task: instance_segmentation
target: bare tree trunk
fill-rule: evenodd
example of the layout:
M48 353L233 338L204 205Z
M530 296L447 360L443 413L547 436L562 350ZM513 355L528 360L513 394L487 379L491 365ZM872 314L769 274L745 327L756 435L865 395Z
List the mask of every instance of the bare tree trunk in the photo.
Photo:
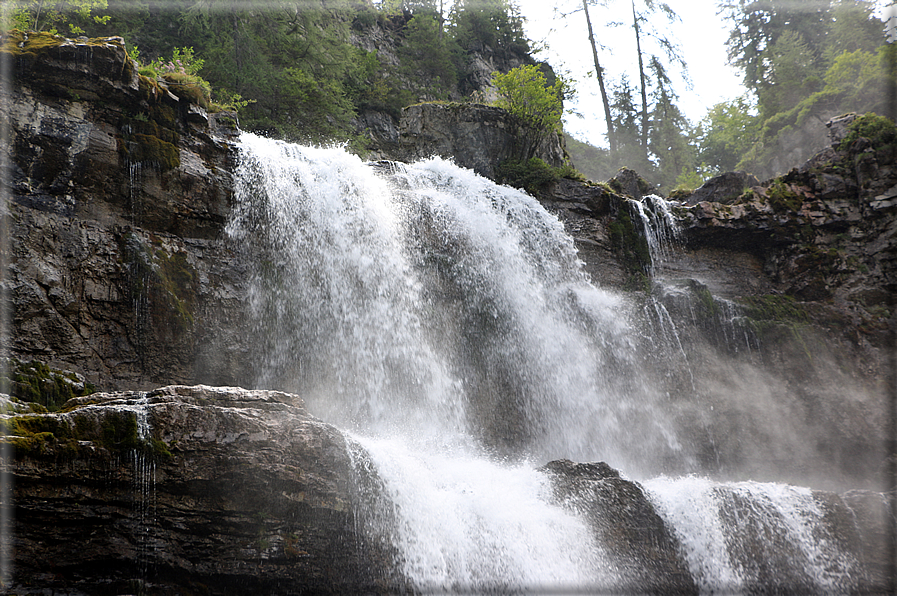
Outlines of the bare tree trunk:
M634 29L636 38L641 91L642 108L641 115L641 124L640 139L646 160L648 155L648 112L646 86L646 79L640 42L640 34L637 15L635 9L634 0L631 0Z
M607 134L611 152L617 150L617 141L610 109L609 102L605 86L602 67L600 66L597 48L587 6L587 0L583 0L583 9L587 20L588 30L594 61L596 73L602 98L607 126Z

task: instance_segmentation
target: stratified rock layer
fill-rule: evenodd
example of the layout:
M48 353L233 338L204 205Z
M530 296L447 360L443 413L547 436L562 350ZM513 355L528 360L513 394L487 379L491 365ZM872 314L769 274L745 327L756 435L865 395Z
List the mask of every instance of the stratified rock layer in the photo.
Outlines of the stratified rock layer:
M0 116L8 127L10 254L3 280L11 305L13 328L10 352L21 360L37 360L82 374L95 386L107 388L139 388L200 379L217 384L236 384L244 367L240 327L243 274L220 236L230 210L232 146L229 142L237 133L233 113L209 114L199 106L172 94L163 83L138 75L120 37L74 41L39 33L7 38L0 54L15 75L14 84L1 86Z
M32 587L60 594L185 593L222 594L268 594L393 592L401 587L387 580L393 565L356 530L354 476L345 438L338 430L308 415L300 398L285 393L199 386L170 386L152 391L97 394L69 401L63 413L4 418L12 435L5 439L17 447L16 458L5 465L14 482L13 582L9 593L28 593Z

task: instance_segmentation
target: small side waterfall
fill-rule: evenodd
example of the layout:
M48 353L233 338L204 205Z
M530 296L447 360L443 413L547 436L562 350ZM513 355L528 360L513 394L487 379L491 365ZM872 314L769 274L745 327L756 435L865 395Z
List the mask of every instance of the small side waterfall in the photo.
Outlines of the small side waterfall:
M848 594L859 590L859 571L856 558L848 552L851 536L832 532L825 518L831 514L831 504L821 502L809 489L770 483L743 482L719 484L703 478L684 477L679 479L659 478L644 482L659 511L670 521L684 547L687 562L703 593L767 593Z
M535 468L552 459L603 461L637 479L695 471L695 454L671 421L677 405L645 373L638 308L625 297L595 287L585 275L573 244L560 222L528 195L493 183L438 158L414 164L365 164L342 150L302 147L243 134L237 180L237 204L227 232L252 265L250 310L256 325L258 385L300 393L313 413L345 429L352 445L356 472L369 481L359 527L393 546L397 571L421 593L474 593L615 592L623 574L578 511L552 504L545 476ZM721 485L710 481L661 478L645 482L657 510L675 530L697 585L706 593L776 590L837 591L851 586L853 567L837 537L821 534L824 523L809 491L778 485ZM668 213L640 208L658 248L676 235ZM789 551L757 550L769 535ZM661 303L656 305L658 325L673 323ZM739 535L738 527L750 527L750 536ZM679 342L674 325L667 338ZM756 572L756 561L770 564Z

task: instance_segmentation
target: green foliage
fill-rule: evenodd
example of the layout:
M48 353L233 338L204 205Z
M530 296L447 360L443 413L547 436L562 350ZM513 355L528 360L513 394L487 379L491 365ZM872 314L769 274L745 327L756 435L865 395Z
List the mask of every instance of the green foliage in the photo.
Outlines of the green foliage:
M95 15L92 11L108 9L107 0L7 0L5 10L0 16L8 16L8 21L0 24L4 30L15 28L20 30L39 31L46 30L54 34L59 33L59 28L64 28L63 33L74 35L81 35L86 32L81 26L86 20L96 25L106 25L112 17Z
M761 116L767 117L791 108L802 99L819 90L822 82L820 77L822 70L814 52L798 32L786 28L779 36L766 53L770 64L768 68L768 83L758 88L758 93Z
M613 166L610 162L610 151L605 148L600 148L578 140L565 134L565 146L573 164L589 179L593 181L603 181L612 177L619 168Z
M759 117L755 128L741 138L752 138L750 149L733 143L733 153L741 155L736 168L764 172L781 148L792 142L787 136L817 119L824 120L840 113L873 111L891 114L890 91L897 83L897 46L885 41L883 24L875 15L873 2L865 0L823 0L811 3L797 3L786 0L767 0L763 2L743 0L727 0L719 3L723 14L733 25L729 41L730 59L745 72L745 85L756 94ZM722 150L728 143L710 137L701 157L711 163L720 160L731 164L731 152Z
M179 74L191 76L197 75L204 65L205 61L195 55L193 47L186 47L180 48L174 47L171 58L160 57L154 60L147 66L161 76L169 74ZM137 51L135 46L134 51Z
M457 86L459 67L461 59L461 50L453 40L441 35L441 26L434 16L427 14L412 17L404 29L404 43L399 47L399 55L402 59L402 71L406 76L413 77L424 83L420 91L432 95L445 96Z
M453 5L450 15L451 30L458 45L466 51L478 50L487 45L494 53L506 56L525 56L529 54L530 48L523 31L523 20L512 3L507 0L459 0Z
M679 176L676 179L673 191L687 190L692 191L702 186L705 181L711 177L708 166L703 162L699 167L690 169L684 166Z
M518 132L517 139L518 144L517 153L521 160L527 160L533 157L538 147L548 135L559 130L563 111L563 100L572 90L563 78L557 77L554 84L549 85L543 73L534 65L524 65L504 74L495 71L492 75L492 81L499 95L496 105L505 109L518 118L523 125Z
M759 138L760 121L755 107L745 95L730 101L719 103L713 106L699 124L697 133L698 149L698 159L705 163L716 173L734 171L740 159Z
M839 149L846 150L857 140L862 137L868 139L876 149L897 144L897 126L891 119L872 113L867 113L854 121L849 127L849 132L839 145Z

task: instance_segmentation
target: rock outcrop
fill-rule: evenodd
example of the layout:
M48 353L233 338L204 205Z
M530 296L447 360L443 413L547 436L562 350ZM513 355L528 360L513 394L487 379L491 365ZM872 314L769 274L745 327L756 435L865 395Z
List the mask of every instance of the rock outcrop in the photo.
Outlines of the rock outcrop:
M148 392L119 392L73 399L57 414L24 414L0 419L17 451L15 459L5 460L3 473L13 480L14 520L13 584L4 587L7 593L33 593L33 589L61 594L187 594L396 593L402 586L391 579L387 552L357 532L355 517L359 506L347 441L338 430L308 415L300 398L285 393L199 386L170 386Z
M551 480L556 499L566 506L582 512L590 524L599 544L605 545L613 565L620 575L615 590L621 593L670 594L698 594L698 589L682 555L682 546L666 526L638 484L622 478L618 472L602 462L584 464L563 460L549 462L543 469Z
M10 166L9 195L10 266L3 280L14 318L10 354L24 361L37 360L84 375L94 386L110 388L137 388L200 380L217 384L236 384L243 369L239 306L242 302L240 267L220 237L230 210L232 146L237 131L234 113L211 113L170 91L164 83L138 75L121 39L65 40L45 33L4 37L1 55L15 75L13 86L4 86L0 112L10 136L4 146Z
M6 401L0 419L6 442L16 447L16 458L3 460L1 472L13 488L0 494L14 502L0 502L6 513L14 512L11 550L13 574L4 589L7 593L104 594L142 593L157 594L392 594L412 591L399 572L394 550L366 529L364 520L384 497L371 493L371 467L364 464L364 454L337 429L309 415L299 396L279 392L203 386L167 386L147 392L100 393L70 400L59 413L27 413L27 406ZM543 466L557 504L583 515L609 558L611 589L623 593L693 594L698 592L679 541L640 486L603 463L581 464L560 460ZM845 551L856 554L856 583L862 592L883 586L889 569L884 554L890 520L887 501L874 494L854 491L844 496L818 492L815 499L829 511L823 533L840 535ZM764 528L748 502L740 502L742 521L730 526L735 533L747 522ZM775 556L753 553L765 573L777 573Z
M678 243L657 270L664 283L655 293L675 319L690 318L698 324L679 327L679 340L687 347L690 364L702 372L696 379L681 381L697 389L699 407L728 412L732 425L720 424L711 456L738 465L748 435L769 437L759 446L771 468L787 468L810 485L852 483L881 487L890 486L891 433L889 407L893 394L893 343L896 326L894 297L897 293L897 147L892 124L866 115L862 130L882 130L868 138L855 133L848 140L843 129L850 117L833 126L832 145L786 175L749 187L733 200L729 189L701 201L673 209L682 227ZM787 429L775 423L761 424L762 416L790 421ZM814 478L811 469L822 464L829 472ZM768 445L791 446L783 451L766 450ZM762 477L761 465L751 475ZM742 387L739 380L754 379ZM700 412L688 415L699 421Z
M520 151L518 145L519 133L516 119L500 108L480 104L462 103L449 104L427 103L413 105L404 109L397 124L381 113L373 113L363 116L359 120L374 143L376 149L373 154L376 158L407 162L438 156L453 160L459 166L471 169L488 178L496 179L498 165L509 159L517 159ZM564 149L562 137L553 132L537 147L536 156L554 167L564 164Z

